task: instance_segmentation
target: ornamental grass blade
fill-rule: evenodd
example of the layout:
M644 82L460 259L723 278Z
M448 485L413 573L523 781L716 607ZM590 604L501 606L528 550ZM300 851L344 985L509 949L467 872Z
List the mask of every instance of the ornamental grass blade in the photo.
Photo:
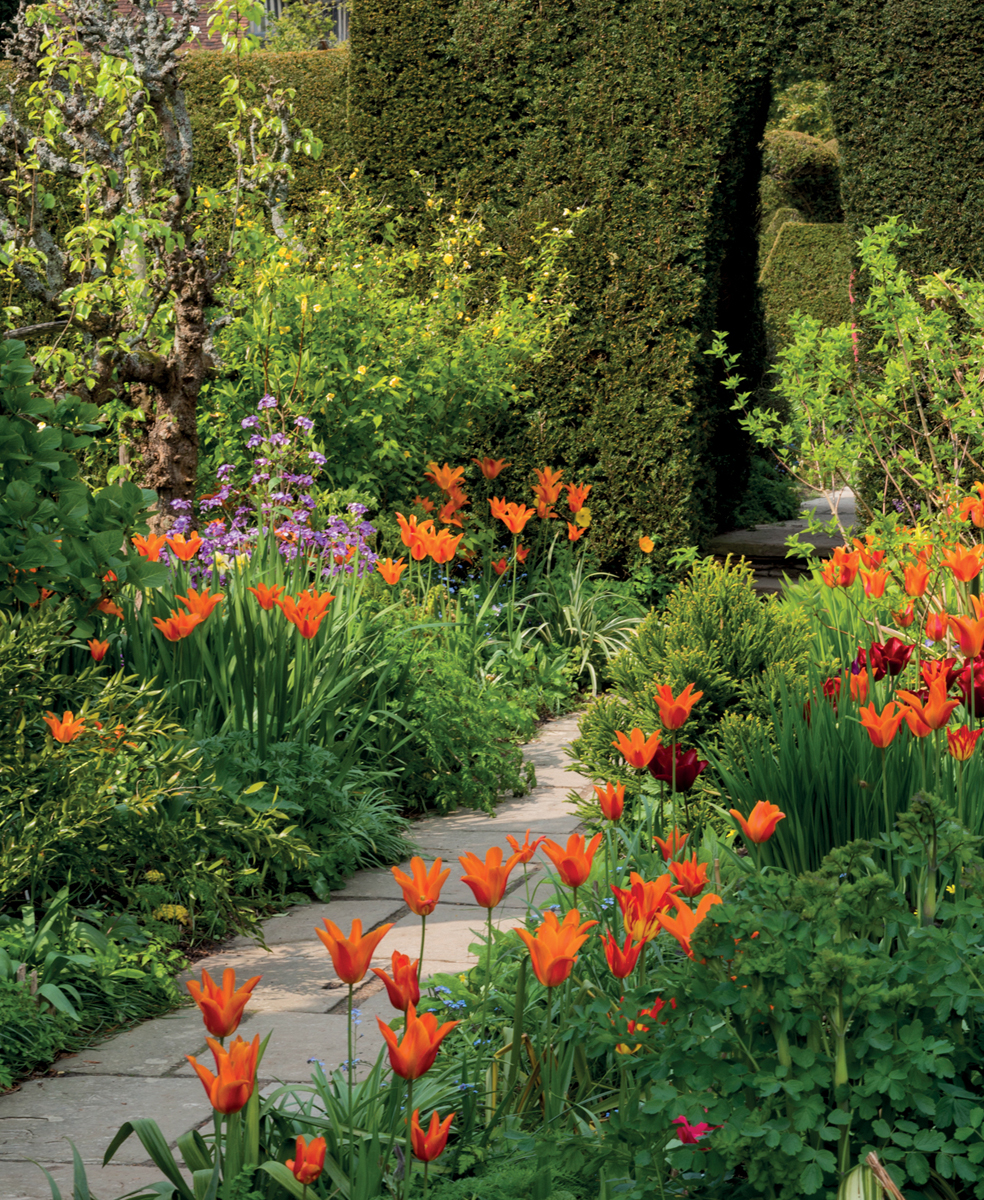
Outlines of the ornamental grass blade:
M51 1190L52 1200L62 1200L62 1196L56 1183L49 1172L36 1161L32 1159L31 1162L38 1166L46 1177ZM74 1144L73 1149L74 1152Z
M177 1147L187 1168L192 1172L203 1170L210 1170L212 1166L212 1157L204 1140L198 1130L192 1130L180 1136L177 1140Z
M73 1200L91 1200L86 1171L81 1157L74 1143L70 1143L73 1156Z

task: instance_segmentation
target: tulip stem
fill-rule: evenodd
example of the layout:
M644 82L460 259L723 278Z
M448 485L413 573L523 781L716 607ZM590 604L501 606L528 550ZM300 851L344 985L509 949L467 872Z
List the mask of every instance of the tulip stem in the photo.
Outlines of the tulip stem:
M426 1200L428 1185L428 1180L429 1160L425 1160L424 1165L423 1194L422 1192L423 1200Z
M348 1049L347 1075L348 1079L348 1116L349 1138L350 1177L350 1186L354 1187L356 1169L355 1152L353 1098L354 1043L353 1038L353 997L354 985L350 983L348 987L348 1019L347 1023Z
M404 1200L409 1196L410 1181L412 1170L413 1157L412 1148L413 1080L412 1075L407 1081L408 1089L408 1094L406 1118L407 1127L404 1172Z
M492 908L487 908L487 942L486 965L486 977L484 982L482 1004L480 1012L479 1031L480 1042L484 1037L487 1004L491 981L492 959Z
M418 982L418 986L422 982L423 976L424 947L425 943L426 921L426 914L421 914L421 920L422 924L421 933L421 940L417 972Z
M544 1117L545 1125L550 1119L549 1059L552 1030L552 1002L553 988L547 988L547 1005L544 1029L544 1044L541 1056L541 1081L544 1099Z

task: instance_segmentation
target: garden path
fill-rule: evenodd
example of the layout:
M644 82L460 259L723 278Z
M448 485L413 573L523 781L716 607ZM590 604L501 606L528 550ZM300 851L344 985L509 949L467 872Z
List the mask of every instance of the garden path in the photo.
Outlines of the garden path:
M201 1085L184 1055L208 1055L200 1013L192 1007L150 1021L58 1062L55 1075L27 1082L16 1092L0 1097L0 1200L51 1200L48 1185L33 1159L43 1164L67 1196L72 1193L71 1141L78 1147L96 1195L105 1200L161 1179L135 1136L123 1145L108 1168L100 1168L103 1153L119 1126L129 1118L155 1118L171 1146L189 1128L211 1124L211 1113ZM347 932L353 918L360 917L365 932L385 922L396 922L371 965L389 967L393 950L418 955L420 919L409 912L389 869L359 871L329 903L296 907L264 923L267 950L242 937L197 963L182 979L198 976L203 967L218 979L226 967L235 967L239 982L254 974L263 974L240 1028L244 1037L273 1033L261 1066L261 1087L309 1080L315 1058L331 1069L346 1059L346 988L333 974L330 958L312 931L326 915ZM491 845L505 846L507 833L522 841L526 831L563 840L578 827L569 793L589 793L591 782L568 769L565 748L578 731L574 714L546 724L537 739L524 747L524 757L535 765L538 785L526 798L501 802L494 819L469 810L415 822L409 834L426 862L438 856L453 868L437 909L428 920L424 971L461 972L476 961L468 949L485 918L461 877L456 856L470 850L482 857ZM356 997L361 1014L357 1057L373 1060L382 1044L375 1017L389 1021L393 1014L381 984L372 976ZM496 917L502 927L526 915L526 884L519 872ZM529 888L534 888L543 866L530 863Z

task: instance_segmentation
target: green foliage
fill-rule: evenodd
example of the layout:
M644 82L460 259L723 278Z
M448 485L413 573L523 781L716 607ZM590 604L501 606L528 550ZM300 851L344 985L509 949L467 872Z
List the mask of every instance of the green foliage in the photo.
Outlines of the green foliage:
M281 14L277 19L267 18L267 32L262 42L265 53L282 54L327 49L336 45L337 41L333 8L329 9L319 0L289 0L282 8Z
M207 191L224 189L236 166L226 135L220 127L227 118L226 108L222 106L223 80L232 71L241 82L241 88L247 95L251 86L259 90L274 80L278 87L294 88L294 119L299 126L312 129L325 146L320 161L300 156L293 165L294 176L290 186L291 209L302 211L312 205L325 186L325 170L345 165L345 176L353 165L347 144L348 72L348 51L344 49L281 52L255 51L241 58L225 54L199 53L187 55L181 65L195 148L195 185Z
M404 221L357 189L350 195L323 192L301 235L306 247L304 255L254 231L252 253L240 260L234 285L255 298L216 339L223 375L205 388L199 421L203 446L216 467L241 452L241 422L269 392L295 413L315 420L314 432L328 459L325 470L334 488L354 487L371 493L382 507L409 504L429 461L466 461L476 432L511 403L527 404L532 398L518 388L529 365L543 358L570 314L557 259L572 230L541 230L520 272L527 283L521 290L504 274L491 281L489 271L506 260L480 220L453 205L445 212L441 197L427 196L436 227L425 250L411 244Z
M356 869L400 862L406 854L407 843L403 835L407 823L399 814L390 788L396 787L395 772L355 767L345 768L330 748L313 743L283 742L271 744L263 758L257 753L246 730L202 740L197 748L214 768L219 784L234 795L260 779L276 792L275 807L291 819L313 852L300 868L287 872L287 884L297 890L311 892L327 902L331 888L337 889Z
M611 664L613 691L592 705L581 722L573 750L577 761L596 777L630 783L634 776L613 745L616 730L628 731L637 726L648 734L659 727L658 710L653 699L657 686L668 683L676 694L689 682L705 694L694 708L686 739L707 739L726 714L768 715L770 699L784 683L803 675L809 658L811 634L804 615L771 598L762 601L753 592L751 568L744 564L723 566L708 558L697 564L689 577L673 590L663 611L648 614L628 647Z
M734 520L736 528L750 528L758 524L783 522L797 517L802 506L798 488L787 473L774 462L759 455L753 455L747 490L736 510Z
M660 982L677 1006L663 1011L664 1024L649 1031L632 1063L645 1101L628 1114L620 1106L619 1125L633 1124L641 1136L657 1137L676 1113L718 1127L697 1145L676 1147L669 1160L678 1170L701 1170L708 1181L735 1169L729 1193L737 1197L833 1195L838 1175L875 1149L906 1196L984 1195L981 1175L979 1040L984 993L976 965L984 937L977 901L950 902L939 909L939 922L919 927L909 899L893 882L893 874L925 870L926 858L900 844L892 853L889 874L873 863L871 843L856 842L835 852L812 875L752 874L698 929L693 940L694 961L665 962ZM582 1032L602 1027L601 1004L595 1003L583 1017Z
M491 813L497 798L507 791L522 796L534 783L531 765L523 763L520 744L532 735L536 713L523 704L521 695L492 678L481 680L469 672L452 647L426 626L394 638L391 647L402 670L405 690L400 716L401 723L411 736L396 753L401 789L407 803L418 810L452 811L460 806L482 808Z
M851 294L852 246L845 224L815 224L787 221L780 226L762 269L761 280L770 344L774 349L788 345L793 334L789 330L790 318L795 314L812 317L826 328L839 326L852 318Z
M0 976L0 1024L5 1034L0 1048L0 1089L9 1088L19 1078L37 1068L47 1066L68 1043L75 1023L69 1016L59 1013L44 1013L31 995L28 984Z
M184 743L184 732L170 720L166 701L150 686L93 664L71 675L63 672L67 643L56 612L0 620L0 903L26 892L34 905L68 885L73 903L119 911L132 907L162 936L212 937L252 926L273 885L284 885L288 864L296 867L309 853L278 810L256 794L228 796L200 769L200 757ZM68 745L52 741L41 718L46 709L71 710L85 721L85 729Z
M918 275L949 268L970 274L981 269L981 223L984 212L984 112L979 99L979 66L984 50L984 30L976 0L859 0L846 5L816 7L806 49L829 85L829 102L841 157L842 184L851 239L857 240L891 214L926 231L924 237L905 246L900 255L906 269Z
M867 335L859 353L847 324L825 328L817 318L801 314L791 319L792 341L779 355L776 372L782 411L746 410L741 423L794 477L828 492L854 480L865 522L904 512L910 525L943 508L976 478L984 477L984 447L978 415L984 404L984 383L977 365L982 323L980 281L944 271L917 281L900 266L899 253L917 234L894 218L867 232L858 244L868 298L860 314ZM711 351L734 373L738 357L727 355L722 335ZM811 226L786 225L780 239L801 237ZM726 383L737 392L742 380L732 373ZM741 393L735 407L742 408L751 393Z
M814 223L837 223L843 219L837 145L803 133L773 129L764 136L763 174L760 186L760 207L763 223L768 222L776 210L785 207L796 209L808 221Z
M814 80L802 80L787 87L775 96L769 115L769 128L781 131L791 131L807 134L823 142L829 142L835 135L829 100L829 85L822 81Z
M93 492L79 479L78 456L104 431L97 407L67 396L56 405L30 387L34 370L23 342L0 340L0 561L6 565L0 580L0 607L36 604L42 588L70 597L78 634L91 637L94 627L93 607L107 591L104 576L112 570L118 579L143 587L152 585L162 574L161 568L121 552L126 536L145 528L146 507L154 495L127 483Z

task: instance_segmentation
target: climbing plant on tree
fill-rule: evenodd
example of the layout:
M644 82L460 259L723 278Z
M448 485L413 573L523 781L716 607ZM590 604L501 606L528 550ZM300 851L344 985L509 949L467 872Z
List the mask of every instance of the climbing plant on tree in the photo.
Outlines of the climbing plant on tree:
M223 81L223 101L231 114L224 126L233 151L234 175L226 189L204 193L192 188L194 157L190 119L181 81L182 48L198 34L199 0L174 0L167 17L152 0L136 0L127 13L102 0L53 0L20 9L6 50L13 67L6 103L0 107L0 232L3 270L13 288L5 314L9 326L31 315L33 323L7 333L26 339L48 334L48 343L34 355L41 384L53 394L72 394L120 412L120 397L128 397L135 429L132 467L140 483L158 492L157 525L167 525L170 501L193 496L197 466L196 406L202 383L215 366L210 345L215 326L231 319L219 311L220 287L249 223L236 218L243 211L271 221L279 237L291 237L282 214L293 151L320 154L320 144L309 131L291 131L291 91L268 88L260 103L247 93L233 70ZM261 14L220 0L209 19L237 55L253 48L239 25Z

